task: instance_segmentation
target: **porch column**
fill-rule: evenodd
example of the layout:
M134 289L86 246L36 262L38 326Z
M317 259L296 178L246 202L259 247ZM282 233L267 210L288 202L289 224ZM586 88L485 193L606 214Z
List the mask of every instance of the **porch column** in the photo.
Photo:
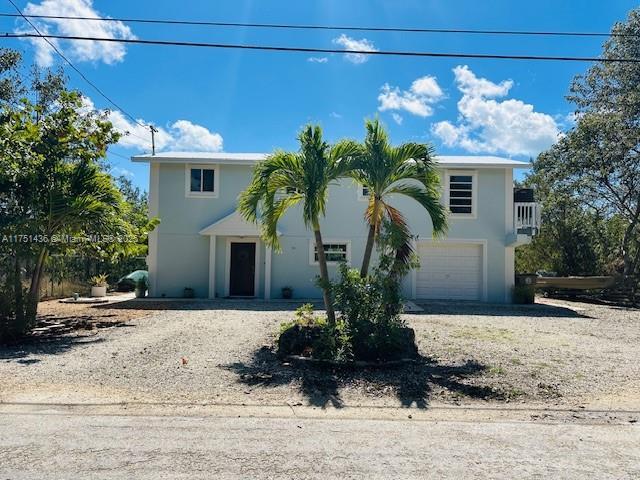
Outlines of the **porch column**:
M209 258L209 286L208 299L215 299L215 282L216 268L215 270L216 262L216 235L210 235Z
M272 251L272 247L267 245L265 249L265 271L264 300L269 302L271 295L271 269Z

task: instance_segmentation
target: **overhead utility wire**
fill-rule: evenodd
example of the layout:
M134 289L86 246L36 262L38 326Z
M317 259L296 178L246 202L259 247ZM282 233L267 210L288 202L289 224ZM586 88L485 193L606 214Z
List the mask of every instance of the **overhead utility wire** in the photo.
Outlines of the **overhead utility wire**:
M42 34L38 28L27 18L32 16L25 16L13 1L14 0L8 0L18 12L15 16L21 17L34 29L37 34L24 34L25 36L42 38L72 69L78 73L83 80L87 83L106 100L118 110L120 111L132 120L136 124L144 128L150 128L150 127L140 122L106 95L101 89L90 80L48 39L52 36ZM142 138L132 133L132 135L142 139ZM143 139L144 141L148 141L147 139Z
M160 19L96 17L53 15L24 15L24 17L55 20L74 20L155 24L201 26L258 28L277 29L320 30L346 31L385 32L416 33L472 34L493 35L551 36L603 37L638 37L638 34L594 32L560 31L501 30L481 29L433 28L349 26L321 25L289 24L255 23L206 21ZM20 15L9 13L0 13L0 17L16 17Z
M212 43L157 40L107 38L80 36L50 35L21 34L5 33L3 38L22 38L39 37L57 39L133 44L211 48L290 52L318 53L353 54L387 56L449 58L516 60L547 61L569 61L615 63L640 63L640 58L619 58L564 56L524 55L465 53L426 52L416 51L393 51L363 50L328 48L296 47L257 45Z

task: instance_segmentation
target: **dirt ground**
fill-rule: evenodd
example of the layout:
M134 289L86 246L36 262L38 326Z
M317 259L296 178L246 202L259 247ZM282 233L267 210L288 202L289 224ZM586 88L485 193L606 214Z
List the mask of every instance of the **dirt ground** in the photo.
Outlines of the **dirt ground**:
M55 301L43 302L39 310L45 324L63 325L19 345L0 347L0 402L167 402L181 404L285 405L390 407L395 406L424 408L436 405L513 405L567 410L598 409L622 411L628 420L637 422L640 400L640 310L595 305L542 300L545 304L526 306L432 303L422 305L424 312L404 315L408 325L415 329L423 363L388 369L324 369L283 363L276 358L272 348L278 325L293 316L294 303L129 301L101 306L61 304Z

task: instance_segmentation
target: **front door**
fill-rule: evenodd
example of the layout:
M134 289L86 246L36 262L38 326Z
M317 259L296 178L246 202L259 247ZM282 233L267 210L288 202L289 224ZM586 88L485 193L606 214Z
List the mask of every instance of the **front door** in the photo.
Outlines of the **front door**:
M230 296L244 296L251 297L255 296L255 267L256 243L232 242L230 246L230 277L229 292Z

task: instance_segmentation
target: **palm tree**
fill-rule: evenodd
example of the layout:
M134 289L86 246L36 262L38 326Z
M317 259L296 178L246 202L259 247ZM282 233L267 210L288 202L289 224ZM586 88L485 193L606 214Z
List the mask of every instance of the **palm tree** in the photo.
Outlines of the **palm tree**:
M411 236L407 222L402 213L388 202L390 197L397 194L411 198L420 204L426 210L432 221L434 236L443 235L447 227L445 209L440 202L439 183L433 160L433 149L428 145L416 143L406 143L399 146L392 146L383 125L376 119L366 121L366 136L363 151L352 163L352 168L349 175L368 189L369 201L364 217L369 227L369 231L360 273L362 277L367 276L374 244L384 220L388 221L391 226L404 237L404 244L397 248L396 258L401 262L408 261L412 253Z
M40 219L41 230L45 238L67 235L71 237L87 234L114 235L126 236L131 233L131 228L122 217L125 207L121 194L114 184L111 176L101 170L97 163L82 160L75 162L71 161L56 165L55 171L51 176L53 184L48 193L42 200L44 216ZM30 286L27 296L25 321L31 324L35 322L43 273L51 247L45 242L39 250L32 273ZM63 242L62 251L67 246Z
M261 235L264 241L278 251L280 247L277 231L277 223L290 207L302 203L302 212L305 225L313 230L318 258L322 291L329 325L335 325L335 315L330 292L330 285L319 220L325 215L329 184L346 175L350 165L350 159L358 153L360 148L356 142L342 141L332 147L323 140L321 127L308 124L297 137L301 147L298 152L276 151L256 166L251 183L239 198L239 211L245 219L261 224Z

